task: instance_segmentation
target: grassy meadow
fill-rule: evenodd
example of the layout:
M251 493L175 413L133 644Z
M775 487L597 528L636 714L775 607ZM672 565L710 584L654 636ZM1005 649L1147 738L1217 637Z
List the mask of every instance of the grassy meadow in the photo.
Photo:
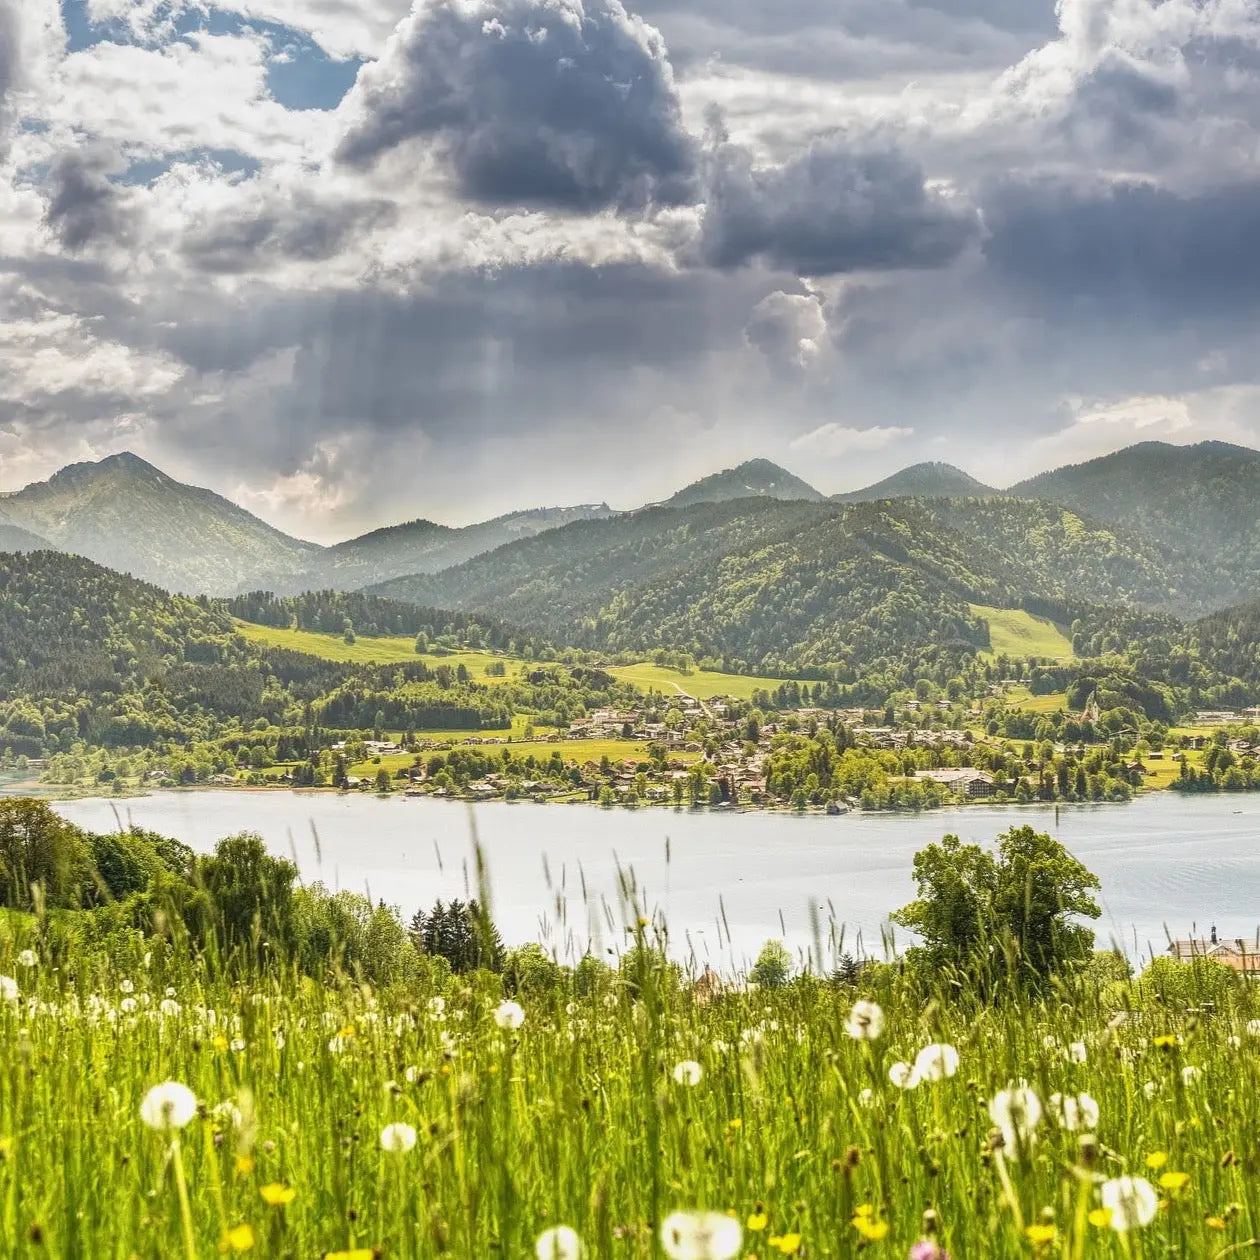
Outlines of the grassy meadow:
M1225 1256L1260 1231L1260 1048L1250 995L1209 1008L1190 989L1167 1000L1121 982L985 1007L962 993L921 991L884 968L869 991L803 979L771 992L737 987L709 999L643 949L585 987L571 977L505 998L499 977L484 973L378 991L334 971L324 985L279 973L221 974L158 941L72 966L48 955L38 930L20 926L0 942L0 1032L7 1050L0 1073L0 1202L6 1256L162 1258L248 1253L262 1257L534 1256L600 1256L710 1260L717 1257L1120 1257ZM719 1213L694 1235L694 1212ZM881 1011L854 1006L864 993Z
M704 701L723 695L750 701L758 690L773 691L786 680L699 670L685 673L669 667L646 663L630 666L612 667L609 672L623 681L631 683L645 691L655 690L667 696L683 693Z
M359 664L386 664L400 662L422 662L432 668L445 664L453 669L463 664L474 681L491 685L502 684L518 673L523 663L485 652L462 651L439 654L414 652L414 638L398 637L357 637L354 643L346 643L341 636L294 629L284 629L240 621L235 624L239 632L252 642L311 655L336 662ZM494 663L506 665L507 676L487 675L487 667Z
M1023 610L1001 609L972 604L970 608L972 615L986 622L989 627L991 650L987 655L991 657L1002 655L1021 658L1034 657L1051 660L1073 660L1074 656L1071 643L1057 626L1048 619L1035 616Z

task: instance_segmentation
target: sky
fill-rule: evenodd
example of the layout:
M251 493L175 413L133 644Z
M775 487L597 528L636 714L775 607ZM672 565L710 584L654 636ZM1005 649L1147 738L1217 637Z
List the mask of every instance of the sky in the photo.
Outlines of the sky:
M946 460L995 485L1143 440L1260 442L1260 4L1252 0L636 0L207 0L0 0L0 488L15 488L72 462L132 449L181 479L213 487L282 528L323 542L417 515L458 525L519 507L606 501L621 508L660 498L694 478L752 457L772 458L827 492L852 489L917 460Z

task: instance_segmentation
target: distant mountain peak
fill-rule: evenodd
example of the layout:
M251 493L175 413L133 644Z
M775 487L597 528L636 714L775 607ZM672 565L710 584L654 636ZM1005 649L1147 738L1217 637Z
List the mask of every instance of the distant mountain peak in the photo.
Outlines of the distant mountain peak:
M864 502L902 498L946 498L985 497L995 493L994 489L982 483L958 467L944 462L922 462L906 468L870 486L833 496L834 501L848 503Z
M792 501L801 500L820 502L825 498L819 491L777 464L763 458L757 458L703 478L685 487L665 502L665 506L678 507L704 502L720 502L749 497L761 497Z

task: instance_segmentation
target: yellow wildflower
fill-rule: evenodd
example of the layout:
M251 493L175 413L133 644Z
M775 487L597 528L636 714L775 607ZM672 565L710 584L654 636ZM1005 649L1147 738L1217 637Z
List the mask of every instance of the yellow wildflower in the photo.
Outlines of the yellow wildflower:
M769 1239L769 1245L775 1248L784 1255L792 1255L798 1251L801 1241L801 1235L794 1232L780 1236L776 1236Z
M1167 1164L1169 1157L1167 1152L1163 1151L1156 1151L1149 1154L1146 1158L1146 1166L1151 1169L1157 1169L1161 1168Z
M1173 1034L1165 1034L1154 1037L1153 1043L1156 1048L1167 1049L1174 1048L1180 1044L1180 1038Z
M746 1224L746 1228L751 1232L760 1232L766 1230L768 1223L768 1216L763 1212L754 1212L747 1217Z
M1110 1208L1099 1207L1091 1210L1088 1215L1088 1219L1090 1224L1097 1228L1108 1228L1111 1224L1113 1214Z
M216 1050L222 1051L227 1050L229 1044L227 1038L221 1034L217 1034L213 1039L213 1045Z
M1161 1175L1158 1182L1162 1188L1171 1191L1177 1191L1183 1188L1189 1181L1189 1176L1186 1172L1170 1171Z
M1026 1235L1033 1244L1038 1245L1049 1244L1057 1238L1057 1229L1055 1225L1046 1223L1033 1223L1026 1228Z
M737 1117L732 1119L728 1123L728 1127L733 1130L740 1129L742 1126L742 1119Z
M854 1208L854 1218L870 1218L873 1214L873 1208L871 1204L867 1203L863 1203Z
M235 1159L235 1171L239 1174L248 1174L254 1171L255 1165L255 1161L251 1154L238 1154Z
M1221 1216L1207 1216L1204 1221L1205 1226L1212 1229L1219 1230L1224 1230L1226 1227L1226 1222Z
M887 1236L890 1227L887 1221L879 1221L863 1216L855 1216L852 1223L859 1234L868 1241L878 1241Z
M247 1251L253 1248L255 1240L253 1231L249 1223L242 1223L226 1231L219 1249L221 1253Z
M376 1252L369 1248L359 1248L355 1249L326 1253L324 1260L376 1260Z
M296 1190L281 1183L270 1183L260 1188L260 1195L267 1204L274 1207L284 1206L292 1202L296 1196Z

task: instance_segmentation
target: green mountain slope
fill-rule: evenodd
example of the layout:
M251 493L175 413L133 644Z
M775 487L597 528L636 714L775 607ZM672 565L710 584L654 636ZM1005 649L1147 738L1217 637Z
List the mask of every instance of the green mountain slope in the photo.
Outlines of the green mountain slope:
M761 497L787 501L821 502L825 496L798 477L768 460L756 459L703 478L680 490L666 502L666 506L682 507L700 503L715 503L752 497Z
M323 550L303 564L288 571L257 576L242 586L259 587L286 595L312 590L351 590L413 574L437 572L522 538L526 538L576 521L602 519L614 514L606 504L521 511L459 529L420 520L380 529Z
M1047 504L1003 500L905 501L847 505L747 499L679 508L659 507L606 521L579 524L501 549L440 574L403 579L373 589L382 596L454 608L487 611L563 643L609 651L646 651L665 646L721 661L728 667L774 672L842 665L854 670L891 668L948 644L955 651L988 649L990 633L970 605L1022 610L1068 626L1081 610L1105 603L1163 597L1171 584L1191 582L1172 554Z
M1245 598L1260 571L1260 452L1224 443L1208 442L1182 447L1150 441L1100 458L1048 472L1012 487L1009 494L1052 500L1102 521L1118 524L1199 558L1217 587L1217 605Z
M937 462L925 462L906 468L879 482L861 489L832 496L835 502L851 503L904 498L929 498L991 495L997 492L953 465Z
M183 485L136 456L124 452L98 462L67 466L48 480L0 498L0 511L8 521L47 540L54 546L175 591L228 593L237 589L249 574L286 569L318 553L320 548L285 535L212 491Z

